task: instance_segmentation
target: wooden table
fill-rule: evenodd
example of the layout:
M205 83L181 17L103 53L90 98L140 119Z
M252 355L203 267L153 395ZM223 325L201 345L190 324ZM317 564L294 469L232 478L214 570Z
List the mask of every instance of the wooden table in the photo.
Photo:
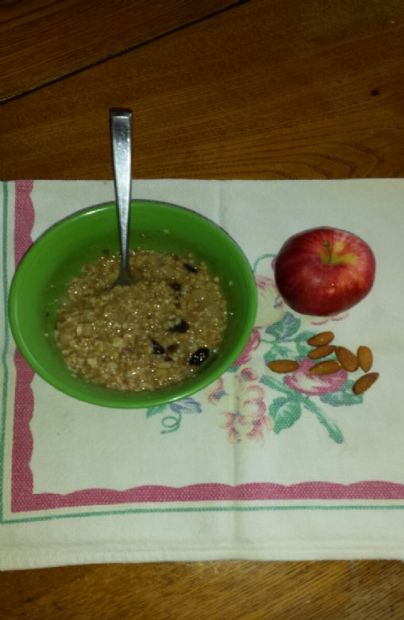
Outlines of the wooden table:
M4 179L29 178L111 178L108 124L108 108L126 105L134 110L135 145L133 173L138 177L297 179L387 177L404 177L404 3L400 0L256 0L245 2L234 0L97 0L5 0L1 5L0 108L0 176ZM404 566L401 562L378 561L265 563L236 561L222 562L133 565L84 566L0 574L0 614L2 618L143 618L164 619L203 618L283 619L404 618Z

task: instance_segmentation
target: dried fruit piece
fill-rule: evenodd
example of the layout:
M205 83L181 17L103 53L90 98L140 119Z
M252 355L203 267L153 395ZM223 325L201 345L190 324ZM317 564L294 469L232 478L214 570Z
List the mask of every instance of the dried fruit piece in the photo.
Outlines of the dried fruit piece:
M189 323L183 319L179 319L173 326L168 329L169 332L185 333L189 328Z
M375 372L371 372L362 376L353 384L352 389L355 394L359 395L363 393L370 388L373 384L379 377L379 373Z
M189 364L191 365L195 365L197 366L203 363L209 356L210 352L208 348L204 347L202 347L196 351L190 356L189 360Z
M173 281L169 283L170 286L177 296L181 293L182 287L181 283L180 283L177 281Z
M309 373L316 375L321 375L332 374L338 372L342 367L337 361L333 360L326 360L328 361L323 361L316 364L310 368Z
M273 372L282 373L286 373L294 371L299 368L299 363L293 360L283 359L269 361L268 366Z
M167 354L171 354L177 351L179 347L179 344L177 343L172 343L166 347L166 352Z
M183 263L183 267L188 271L192 273L198 273L199 270L198 267L195 266L189 263Z
M156 354L160 355L165 353L165 350L163 346L155 340L151 338L151 342L154 355L155 354Z
M335 336L333 332L331 331L325 331L318 334L317 334L308 339L307 342L309 345L316 346L320 346L329 344L334 338Z
M368 372L371 368L373 363L373 356L372 352L370 348L366 346L359 346L357 353L358 361L360 366L364 372Z
M335 348L333 345L322 345L324 346L319 346L314 349L308 353L308 358L313 359L319 359L327 356L334 352Z
M335 352L336 352L336 356L342 367L349 372L353 372L357 370L359 363L357 356L351 351L347 348L342 346L337 346Z

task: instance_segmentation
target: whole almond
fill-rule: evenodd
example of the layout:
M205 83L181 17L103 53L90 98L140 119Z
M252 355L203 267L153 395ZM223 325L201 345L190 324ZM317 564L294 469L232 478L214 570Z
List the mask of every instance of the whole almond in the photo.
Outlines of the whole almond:
M359 395L368 390L379 377L379 373L375 372L371 372L362 376L353 384L352 389L355 394Z
M353 372L357 370L359 363L357 356L351 351L347 348L342 346L338 346L335 350L337 358L343 368L349 372Z
M366 346L359 346L358 348L357 355L360 366L364 372L368 372L371 368L373 363L373 356L372 352L370 348Z
M333 332L331 331L324 331L309 338L307 341L308 344L314 346L320 346L329 344L334 338L335 336Z
M316 364L310 368L309 373L316 375L321 375L332 374L337 372L341 369L341 365L337 361L333 360L326 360L328 361L323 361Z
M273 372L282 373L286 373L294 371L299 368L299 363L293 360L283 359L269 361L268 366Z
M315 348L308 353L308 357L311 359L319 359L327 356L334 352L335 348L333 345L324 345Z

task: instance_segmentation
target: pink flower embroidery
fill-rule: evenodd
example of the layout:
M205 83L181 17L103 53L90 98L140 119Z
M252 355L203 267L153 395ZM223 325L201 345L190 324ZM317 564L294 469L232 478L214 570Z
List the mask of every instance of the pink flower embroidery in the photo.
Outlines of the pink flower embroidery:
M258 441L263 439L265 431L271 430L272 426L272 420L268 417L266 409L264 388L261 385L255 382L257 375L256 371L250 368L244 368L240 373L234 377L236 383L235 387L234 410L222 413L226 417L225 427L228 432L229 440L235 443L244 439Z
M266 276L256 275L255 277L258 295L258 304L256 322L256 327L265 327L280 320L284 314L286 310L285 304L280 296L275 284L274 280Z
M345 319L349 316L349 312L347 311L343 311L345 312L339 313L339 314L327 317L312 317L310 323L313 325L317 326L324 325L329 322L333 322L338 321Z
M261 339L259 331L257 328L254 328L250 337L245 347L237 359L233 364L233 368L237 368L249 362L251 358L253 351L259 347Z
M293 373L285 377L284 381L289 388L310 395L319 395L337 391L346 381L348 376L346 371L342 369L337 372L332 374L319 376L309 373L309 370L315 362L306 359L301 361L298 369Z
M251 381L258 380L260 376L260 375L256 370L249 367L244 367L240 372L240 377L245 381Z

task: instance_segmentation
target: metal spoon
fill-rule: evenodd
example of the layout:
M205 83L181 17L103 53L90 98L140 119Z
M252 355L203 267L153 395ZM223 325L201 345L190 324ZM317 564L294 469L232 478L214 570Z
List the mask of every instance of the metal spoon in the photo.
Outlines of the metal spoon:
M115 193L118 216L120 247L120 271L117 280L113 283L111 288L117 285L129 285L134 282L134 278L130 272L129 265L129 244L130 222L131 182L131 163L132 141L131 137L132 123L132 111L124 109L110 109L110 126L114 180Z

